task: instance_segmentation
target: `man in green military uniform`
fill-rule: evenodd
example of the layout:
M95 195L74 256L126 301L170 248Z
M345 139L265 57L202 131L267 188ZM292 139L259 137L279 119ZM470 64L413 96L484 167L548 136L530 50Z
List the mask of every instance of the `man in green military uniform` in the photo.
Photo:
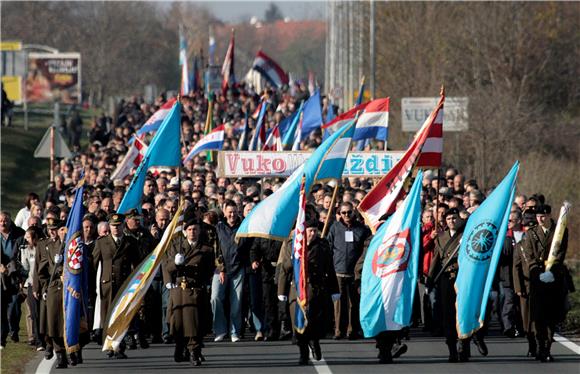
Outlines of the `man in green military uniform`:
M128 211L126 215L126 225L125 234L134 238L138 243L138 247L140 251L140 257L139 261L141 261L153 251L156 245L156 240L147 229L142 226L141 220L141 216L138 210L134 208ZM129 349L137 349L136 339L139 341L139 346L143 349L149 348L149 344L146 338L148 327L148 323L152 322L151 304L152 300L151 293L148 292L144 300L140 310L133 320L132 325L127 335L129 342Z
M185 236L174 237L172 246L167 252L164 264L164 279L166 286L170 291L170 298L168 316L170 331L175 340L174 361L179 362L186 361L188 356L193 366L199 366L203 360L202 352L203 338L211 328L211 311L207 287L210 283L214 269L214 254L213 249L200 239L200 222L194 218L185 222L183 227Z
M456 299L456 295L454 287L458 269L458 250L461 240L463 232L463 223L460 219L458 210L454 208L447 210L444 216L447 227L445 231L437 235L435 242L434 256L432 260L427 283L429 289L435 286L439 288L442 322L444 331L449 351L449 362L469 361L469 339L460 339L458 348L458 337L456 327L456 310L455 305Z
M135 266L137 266L141 257L137 241L131 236L124 234L124 222L125 218L123 214L114 213L110 216L109 221L111 234L97 239L93 252L93 265L95 269L98 268L98 264L102 262L102 272L100 280L101 314L102 321L106 321L109 314L112 302L123 283L130 275ZM116 352L111 351L107 353L109 357L115 357L121 359L127 358L124 352L126 347L123 342Z
M554 255L554 262L550 269L546 269L546 264L549 258L551 245L554 238L556 224L551 217L551 206L543 205L536 209L536 218L538 225L527 231L522 243L523 255L525 259L524 265L529 275L529 315L531 327L535 334L538 351L537 358L543 362L555 361L551 354L551 344L556 324L562 321L565 316L565 301L567 289L565 278L566 270L564 261L567 249L568 235L566 228L559 247Z
M39 282L43 285L42 292L42 297L46 304L46 335L50 344L47 348L46 360L52 358L52 346L57 355L57 368L68 368L68 363L63 336L64 331L63 294L63 283L61 277L63 273L63 245L66 235L66 228L64 222L56 219L50 219L47 223L47 228L50 234L50 237L55 239L46 243L46 253L41 258L38 271L39 277Z

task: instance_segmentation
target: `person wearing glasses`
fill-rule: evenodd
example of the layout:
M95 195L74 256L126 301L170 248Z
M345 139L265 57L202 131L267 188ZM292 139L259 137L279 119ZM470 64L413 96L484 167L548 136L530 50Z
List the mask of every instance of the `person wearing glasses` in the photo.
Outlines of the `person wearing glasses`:
M335 332L334 339L338 340L347 336L351 341L360 338L359 301L358 286L355 282L354 272L356 264L363 252L371 233L370 229L356 218L353 205L349 202L343 202L338 209L340 216L339 220L333 223L326 237L333 253L334 264L340 292L340 299L334 302L335 316Z

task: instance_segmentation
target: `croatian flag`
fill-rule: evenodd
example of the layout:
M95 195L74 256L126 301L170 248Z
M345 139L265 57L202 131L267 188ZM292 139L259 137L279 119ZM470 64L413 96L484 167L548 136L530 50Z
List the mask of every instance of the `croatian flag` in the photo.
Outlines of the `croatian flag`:
M394 212L397 202L402 198L403 188L407 179L411 174L413 168L417 166L417 162L420 158L427 139L432 133L433 127L438 123L442 123L443 113L443 106L445 97L442 91L440 100L435 108L431 113L415 136L413 141L404 155L362 200L357 208L365 220L366 223L374 233L380 224L380 218L385 214Z
M381 226L370 243L365 256L361 282L360 321L365 337L373 337L384 331L397 331L411 324L411 317L415 290L417 282L420 245L421 193L422 187L422 172L419 172L411 190L403 204L388 221Z
M363 139L375 138L383 141L387 139L388 133L389 103L389 98L372 100L365 108L363 112L358 119L354 136L352 141L365 140Z
M191 159L196 155L202 151L217 150L221 150L223 146L225 134L225 125L223 124L218 126L205 136L197 142L189 152L187 156L183 160L183 164L184 164Z
M257 71L271 84L276 87L281 88L285 84L289 83L288 75L284 71L276 62L260 50L257 54L255 59L253 63L253 69Z
M369 103L370 102L368 102L361 104L354 107L340 115L335 117L332 121L328 122L322 126L322 128L325 134L325 138L331 135L346 124L353 120L355 117L357 112L364 110Z
M131 169L139 166L145 155L148 148L144 141L136 137L135 137L128 151L122 161L111 176L111 180L122 179L126 177L130 173Z
M296 223L294 234L291 259L293 264L294 280L297 297L297 303L298 307L295 308L295 328L298 333L303 333L307 325L307 313L308 289L307 268L308 260L307 245L305 225L306 209L305 184L305 177L303 174L300 189L298 213Z
M176 98L170 98L166 103L162 105L160 109L153 114L137 132L136 135L137 137L142 138L146 134L158 130L160 126L168 115L176 101Z

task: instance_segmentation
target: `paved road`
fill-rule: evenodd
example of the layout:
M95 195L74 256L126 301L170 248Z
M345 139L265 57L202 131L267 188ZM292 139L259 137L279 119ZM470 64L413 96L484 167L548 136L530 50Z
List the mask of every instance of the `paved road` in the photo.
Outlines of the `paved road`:
M557 362L552 363L542 363L523 357L527 350L527 342L523 339L512 340L496 335L487 338L490 355L486 358L479 355L476 349L472 344L472 360L468 363L451 364L447 362L447 351L443 338L435 338L413 331L408 342L409 351L392 365L378 365L376 356L377 352L373 340L346 341L322 340L323 361L307 367L297 366L298 354L297 347L288 342L256 342L247 340L237 343L207 341L204 351L207 360L200 368L192 368L189 363L175 363L172 358L173 346L167 345L153 345L147 350L140 350L127 351L129 358L125 360L108 359L94 343L86 347L84 353L85 363L74 368L70 367L68 372L81 373L176 373L188 370L200 370L206 373L234 373L238 374L275 373L424 373L523 373L527 374L542 373L580 373L580 351L576 348L576 353L559 343L554 343L552 352ZM61 372L46 362L37 370L38 364L43 362L40 359L27 367L26 372Z

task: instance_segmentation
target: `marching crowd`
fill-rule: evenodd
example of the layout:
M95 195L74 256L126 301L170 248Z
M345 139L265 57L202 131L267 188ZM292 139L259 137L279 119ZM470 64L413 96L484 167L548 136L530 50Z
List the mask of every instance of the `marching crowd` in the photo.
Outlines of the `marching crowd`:
M147 349L150 343L175 344L174 361L189 361L198 367L205 360L202 351L204 337L211 333L216 343L227 338L236 343L250 334L255 341L293 339L300 349L300 364L308 364L309 350L318 361L322 356L319 340L329 335L337 339L361 339L362 333L359 318L360 282L365 251L373 235L355 209L375 182L370 178L343 178L333 199L334 184L315 184L308 197L306 232L308 247L309 311L307 328L302 331L293 330L296 304L289 241L283 242L262 238L233 239L241 222L256 204L278 189L284 181L280 178L230 179L216 176L215 164L204 153L191 159L180 170L159 168L150 171L144 187L141 209L121 214L115 213L131 180L131 175L116 181L110 177L127 150L129 140L141 126L167 99L162 95L152 105L134 97L120 103L114 115L95 118L88 133L89 147L56 164L55 179L44 194L29 193L21 210L12 218L8 212L0 212L2 296L1 346L18 341L20 318L26 318L28 342L49 359L56 353L60 369L83 362L82 351L67 355L63 340L62 282L65 223L74 198L74 189L84 170L86 214L83 219L83 241L88 246L89 302L88 330L82 334L81 346L93 341L102 345L103 329L113 300L134 268L156 247L183 198L185 207L182 231L173 241L123 344L108 357L126 358L125 349ZM526 336L529 343L528 355L542 361L553 361L550 348L555 327L567 313L566 296L574 287L564 262L567 245L566 232L556 263L549 272L543 272L556 225L543 195L516 196L509 219L509 227L491 295L494 300L484 327L472 336L477 349L483 356L489 354L483 337L494 314L507 338ZM470 339L457 338L454 282L458 272L457 251L466 219L484 200L487 192L451 166L443 173L426 171L423 182L420 268L413 323L436 336L444 336L449 349L449 362L470 360ZM243 86L216 97L212 122L226 124L225 150L238 150L245 113L254 113L260 100L257 93ZM191 146L203 136L208 103L201 91L181 99L183 106L181 129L184 157ZM262 94L269 103L265 121L270 128L290 114L308 95L307 87L298 85L292 90L267 90ZM405 331L382 333L375 337L381 363L388 363L406 352ZM317 130L302 145L302 149L315 148L323 139ZM368 147L382 149L382 144L369 143ZM253 129L255 120L249 115L249 127ZM323 113L329 104L323 99Z

